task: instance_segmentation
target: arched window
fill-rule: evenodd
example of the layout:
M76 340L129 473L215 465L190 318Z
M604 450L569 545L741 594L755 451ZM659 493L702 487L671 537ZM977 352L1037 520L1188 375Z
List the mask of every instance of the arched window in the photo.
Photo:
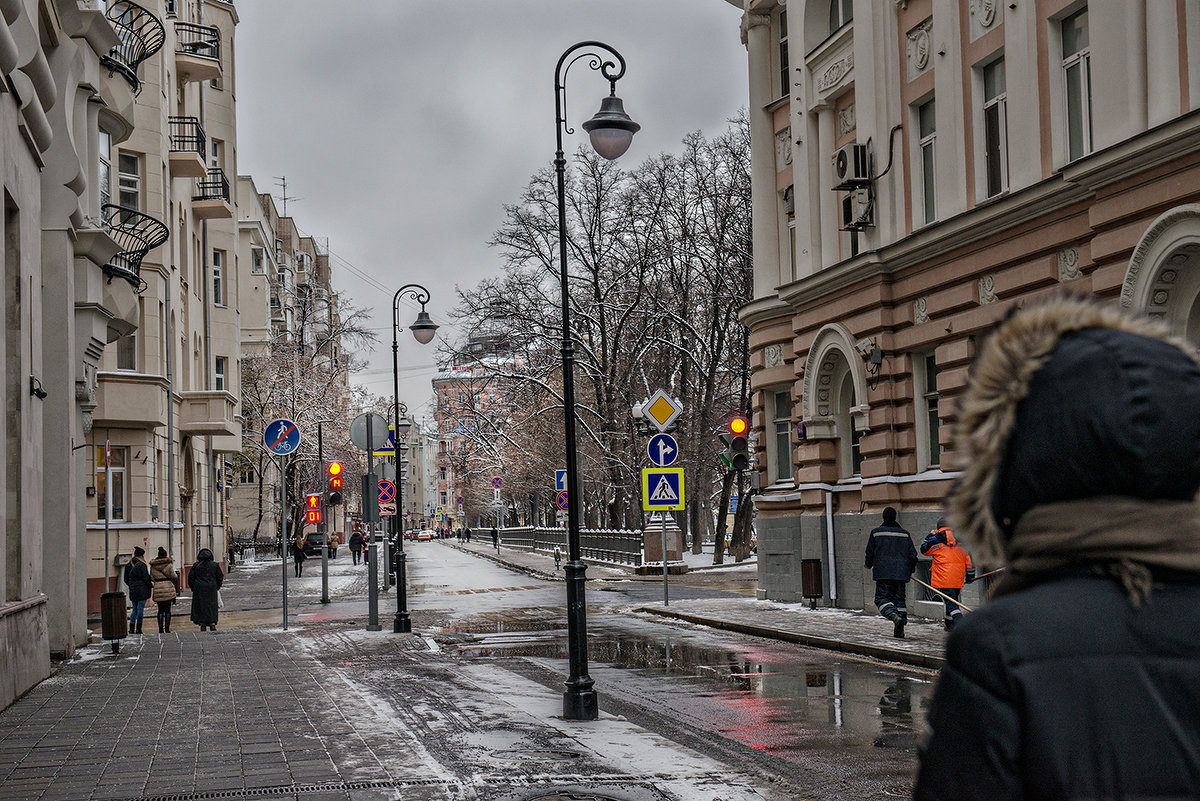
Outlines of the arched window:
M1169 210L1161 215L1143 235L1131 258L1122 290L1121 303L1126 309L1160 318L1179 336L1185 338L1196 348L1200 350L1200 204L1185 204ZM1060 266L1064 260L1060 254Z
M853 0L830 0L829 11L829 33L832 34L844 25L853 20Z

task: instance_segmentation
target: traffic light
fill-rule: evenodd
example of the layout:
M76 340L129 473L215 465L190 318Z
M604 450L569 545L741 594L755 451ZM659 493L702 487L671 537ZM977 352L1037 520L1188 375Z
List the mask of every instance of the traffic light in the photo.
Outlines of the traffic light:
M338 461L334 461L327 464L328 486L327 502L329 506L335 506L342 503L343 476L344 466L342 462Z
M730 443L729 448L729 460L734 470L746 470L749 466L748 422L745 417L735 416L729 422Z
M306 496L305 511L305 520L306 524L319 525L323 522L323 511L322 496L319 494L310 494Z

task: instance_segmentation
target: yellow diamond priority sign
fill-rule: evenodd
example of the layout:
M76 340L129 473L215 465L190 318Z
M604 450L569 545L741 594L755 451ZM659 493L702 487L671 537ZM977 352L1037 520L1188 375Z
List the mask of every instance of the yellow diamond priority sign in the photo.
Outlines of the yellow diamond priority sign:
M683 410L682 404L670 397L664 390L659 389L646 401L643 407L643 412L660 431L667 431L675 420Z
M684 496L684 468L642 468L642 488L643 510L648 511L676 511L685 509Z

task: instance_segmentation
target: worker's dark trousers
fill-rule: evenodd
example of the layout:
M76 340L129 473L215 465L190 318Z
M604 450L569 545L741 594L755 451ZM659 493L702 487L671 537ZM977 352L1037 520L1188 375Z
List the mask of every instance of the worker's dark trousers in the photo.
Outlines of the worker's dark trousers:
M907 622L906 601L906 588L907 582L902 580L876 580L875 604L882 616L891 620L898 614L902 621Z

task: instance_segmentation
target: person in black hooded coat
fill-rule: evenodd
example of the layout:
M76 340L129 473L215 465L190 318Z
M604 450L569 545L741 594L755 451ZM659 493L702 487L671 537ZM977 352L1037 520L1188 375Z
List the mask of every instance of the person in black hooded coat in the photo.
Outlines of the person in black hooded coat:
M1147 318L1133 319L1098 301L1062 298L1017 311L991 335L977 357L959 410L955 460L964 470L950 498L950 521L983 563L1007 567L989 602L953 629L929 713L930 735L922 747L914 798L919 801L1093 799L1195 799L1200 789L1200 371L1193 347L1171 339L1163 327Z
M207 629L216 630L219 612L218 593L223 583L223 573L220 567L215 563L212 551L204 547L200 552L187 577L188 584L192 591L191 621L200 626L201 632Z

